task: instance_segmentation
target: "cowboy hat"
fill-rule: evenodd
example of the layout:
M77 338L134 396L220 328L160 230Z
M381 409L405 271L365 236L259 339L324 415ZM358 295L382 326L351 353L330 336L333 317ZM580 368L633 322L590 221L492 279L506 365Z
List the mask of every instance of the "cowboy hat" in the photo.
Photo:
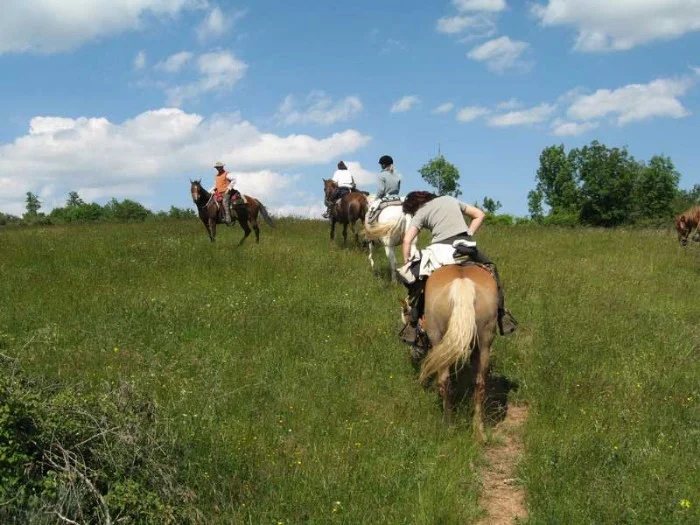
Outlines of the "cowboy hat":
M213 166L216 168L223 168L224 166L224 164L223 163L219 161L220 162L215 162L217 163Z

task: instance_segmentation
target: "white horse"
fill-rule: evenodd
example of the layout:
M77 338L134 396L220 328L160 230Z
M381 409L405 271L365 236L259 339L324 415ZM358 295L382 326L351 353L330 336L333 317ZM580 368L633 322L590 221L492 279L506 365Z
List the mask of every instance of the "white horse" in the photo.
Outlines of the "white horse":
M396 282L396 276L397 262L395 252L395 247L402 245L404 235L410 224L412 216L403 212L402 207L398 205L385 207L380 213L376 220L370 224L366 216L365 220L364 237L369 243L369 254L368 258L372 269L374 269L373 250L373 241L380 241L384 246L386 255L391 267L391 278L392 282ZM411 245L411 257L417 252L416 238Z

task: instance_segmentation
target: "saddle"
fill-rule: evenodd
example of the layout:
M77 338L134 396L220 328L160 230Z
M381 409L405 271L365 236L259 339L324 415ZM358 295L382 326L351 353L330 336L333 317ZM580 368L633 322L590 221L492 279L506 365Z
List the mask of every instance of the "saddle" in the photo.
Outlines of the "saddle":
M386 199L382 199L377 206L371 209L367 217L368 223L373 223L379 216L382 210L388 207L395 206L401 206L403 203L401 199L397 197L398 198Z

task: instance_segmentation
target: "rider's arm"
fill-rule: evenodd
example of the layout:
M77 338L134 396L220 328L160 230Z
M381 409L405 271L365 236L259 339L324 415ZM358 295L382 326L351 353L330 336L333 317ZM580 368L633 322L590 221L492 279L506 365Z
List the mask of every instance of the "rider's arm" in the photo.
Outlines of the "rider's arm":
M380 175L378 179L378 181L376 199L380 199L386 195L386 181L385 177Z
M404 236L402 246L403 260L405 264L409 260L411 252L411 247L412 243L418 234L420 230L415 226L411 225L407 230Z
M480 227L485 217L485 213L477 207L467 204L461 203L460 207L463 214L471 219L469 227L469 231L471 235L474 235Z
M233 189L236 183L236 179L237 180L235 175L230 173L227 173L227 178L230 182L228 186L228 190L229 190Z

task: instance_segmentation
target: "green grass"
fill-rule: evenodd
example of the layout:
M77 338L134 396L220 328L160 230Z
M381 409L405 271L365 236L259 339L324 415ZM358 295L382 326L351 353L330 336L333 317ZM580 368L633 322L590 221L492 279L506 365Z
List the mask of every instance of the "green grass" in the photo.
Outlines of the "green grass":
M436 394L419 386L405 349L396 338L400 289L371 274L364 252L329 248L327 224L284 219L275 231L263 226L261 244L235 248L241 229L222 229L216 244L210 244L200 223L186 222L0 230L0 353L18 357L29 372L94 385L128 379L156 399L163 420L179 437L188 452L181 460L184 475L196 491L208 522L221 523L463 523L477 520L483 450L470 437L468 408L461 409L455 428L443 429ZM510 397L531 406L525 437L527 453L521 468L532 523L695 523L699 517L698 454L700 450L698 336L700 248L680 249L670 233L487 227L478 237L485 250L500 266L509 305L522 324L517 336L497 339L493 372L521 385Z

